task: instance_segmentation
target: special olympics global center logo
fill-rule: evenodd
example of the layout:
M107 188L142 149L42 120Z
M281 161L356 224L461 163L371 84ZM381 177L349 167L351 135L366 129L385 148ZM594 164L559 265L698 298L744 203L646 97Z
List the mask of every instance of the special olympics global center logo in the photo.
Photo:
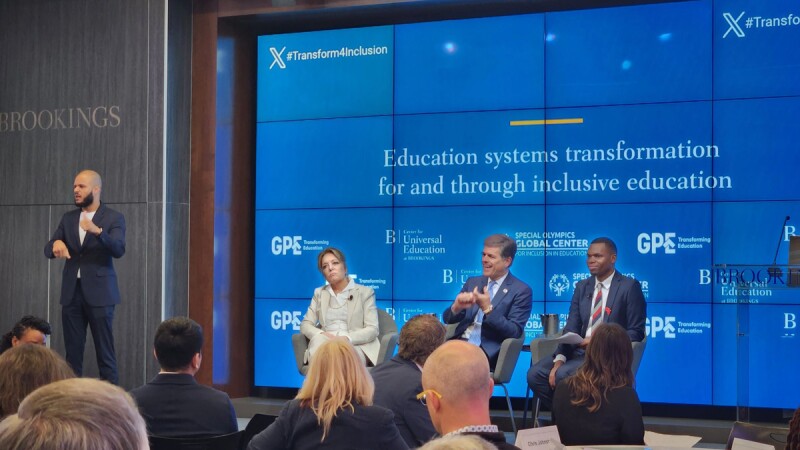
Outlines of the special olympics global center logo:
M570 284L568 278L563 274L554 274L551 278L549 282L549 286L550 290L555 292L556 296L560 296L566 291Z

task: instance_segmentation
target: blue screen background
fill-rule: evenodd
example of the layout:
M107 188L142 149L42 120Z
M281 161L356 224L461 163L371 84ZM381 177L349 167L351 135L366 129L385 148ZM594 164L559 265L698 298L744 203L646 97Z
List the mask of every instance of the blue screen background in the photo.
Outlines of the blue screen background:
M735 292L723 276L733 270L765 273L770 264L788 262L788 242L800 219L799 153L800 117L800 10L792 0L698 0L685 2L260 36L258 44L255 250L255 385L297 388L303 380L296 370L290 344L315 288L325 283L316 266L319 250L330 245L343 249L351 276L376 290L378 303L401 326L413 315L430 312L441 316L468 277L479 274L483 238L494 233L506 233L517 241L518 252L510 271L533 288L533 306L525 331L527 342L542 334L541 313L558 313L563 327L575 284L588 276L584 257L589 242L600 235L613 238L619 247L617 270L640 280L648 305L647 346L636 381L642 402L792 408L800 404L800 389L791 377L800 369L800 347L796 333L800 288L756 284ZM509 387L512 396L524 397L530 356L523 352Z

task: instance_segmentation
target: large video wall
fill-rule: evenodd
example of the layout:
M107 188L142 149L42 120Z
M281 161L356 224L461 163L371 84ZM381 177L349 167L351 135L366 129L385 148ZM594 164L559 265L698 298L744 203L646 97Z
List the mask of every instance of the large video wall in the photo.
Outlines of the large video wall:
M519 249L511 271L532 286L534 304L525 332L529 340L542 333L539 313L558 313L564 323L575 283L588 276L584 258L590 240L609 235L619 246L617 269L641 281L648 304L648 344L636 383L642 402L794 408L800 404L800 343L795 335L800 306L800 290L765 282L735 289L720 279L720 266L763 265L788 261L788 241L800 216L800 125L800 7L795 1L719 0L686 2L260 36L258 43L255 334L255 385L296 388L303 381L295 368L290 338L298 329L314 288L325 283L316 266L317 253L329 244L344 250L351 276L376 290L378 305L391 313L400 327L414 314L444 312L467 277L480 273L483 237L502 232L516 239ZM511 394L523 397L530 358L523 352L512 381Z

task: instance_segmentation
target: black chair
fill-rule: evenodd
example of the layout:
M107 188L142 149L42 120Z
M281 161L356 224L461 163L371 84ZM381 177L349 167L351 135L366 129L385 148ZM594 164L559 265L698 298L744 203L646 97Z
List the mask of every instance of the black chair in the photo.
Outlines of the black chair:
M734 439L737 438L760 443L772 445L778 450L782 450L786 447L788 434L788 428L765 426L758 425L750 423L737 421L733 424L725 449L730 450L732 447Z
M149 436L150 446L151 450L239 450L240 441L242 433L240 430L236 432L224 435L205 437L175 437Z
M240 449L245 450L247 446L254 436L265 429L274 422L277 416L264 414L255 414L250 420L242 434L240 444Z

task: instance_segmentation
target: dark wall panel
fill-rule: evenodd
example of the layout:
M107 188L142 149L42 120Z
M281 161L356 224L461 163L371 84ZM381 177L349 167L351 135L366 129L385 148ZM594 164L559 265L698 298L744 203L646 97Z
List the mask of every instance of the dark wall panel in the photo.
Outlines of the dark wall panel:
M0 146L0 193L0 223L4 230L19 230L0 237L0 253L19 255L0 263L0 280L4 288L0 296L0 324L5 330L25 311L48 316L55 329L51 346L63 354L59 298L63 261L48 261L41 252L64 211L73 208L71 191L75 173L88 167L103 175L103 201L127 216L127 253L116 263L122 298L115 315L115 336L122 387L131 388L143 383L155 372L151 352L152 333L163 318L165 292L169 291L169 310L186 312L188 267L189 93L191 2L160 0L33 0L0 2ZM93 345L88 340L85 359L86 375L97 375ZM176 30L168 29L167 4L175 4L170 23ZM168 76L166 48L170 48L169 71L178 76ZM170 268L169 282L165 283L165 266ZM174 130L164 128L167 121Z

